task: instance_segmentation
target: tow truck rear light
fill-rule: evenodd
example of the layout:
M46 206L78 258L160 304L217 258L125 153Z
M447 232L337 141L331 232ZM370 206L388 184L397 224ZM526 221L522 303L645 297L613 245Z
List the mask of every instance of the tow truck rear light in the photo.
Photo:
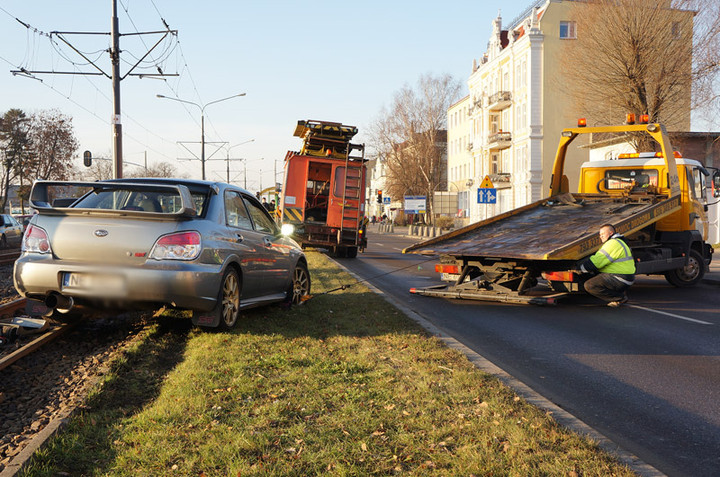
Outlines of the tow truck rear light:
M166 235L159 238L153 247L149 255L149 259L164 260L193 260L198 257L202 248L201 239L199 232L193 231L189 231Z
M457 265L435 264L435 271L439 273L458 274L460 273L460 267Z
M636 120L636 117L634 113L630 113L626 114L626 124L631 125L635 124Z
M641 124L647 124L649 121L649 115L647 114L641 114L640 116L639 114L638 123Z
M579 118L577 124L578 127L586 127L587 125L587 123L586 118Z
M566 271L564 272L543 272L542 277L549 281L566 282L575 282L575 273L571 271Z

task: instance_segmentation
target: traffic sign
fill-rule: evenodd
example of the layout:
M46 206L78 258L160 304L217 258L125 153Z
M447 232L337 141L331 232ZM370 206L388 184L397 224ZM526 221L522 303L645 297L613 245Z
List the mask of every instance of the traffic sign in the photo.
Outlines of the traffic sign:
M495 188L478 188L477 199L477 204L496 204L497 200L497 192Z
M388 205L391 203L391 197L385 196L383 196L383 204Z
M480 186L479 187L483 189L492 189L495 187L494 186L489 176L490 175L486 175L483 180Z

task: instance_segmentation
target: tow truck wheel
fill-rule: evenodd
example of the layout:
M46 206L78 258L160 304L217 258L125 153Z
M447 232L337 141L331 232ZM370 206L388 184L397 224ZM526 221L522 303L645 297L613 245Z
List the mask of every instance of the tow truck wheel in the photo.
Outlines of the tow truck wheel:
M352 247L347 247L346 252L347 259L348 258L356 258L358 253L358 247L356 246L350 246Z
M705 273L705 263L701 254L695 250L691 250L688 259L688 264L684 267L669 271L664 274L667 281L674 286L679 287L688 287L696 285L703 277Z

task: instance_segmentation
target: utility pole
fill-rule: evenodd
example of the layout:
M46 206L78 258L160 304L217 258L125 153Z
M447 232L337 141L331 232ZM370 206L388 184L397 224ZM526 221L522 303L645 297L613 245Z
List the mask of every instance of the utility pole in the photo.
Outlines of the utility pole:
M81 75L90 76L103 76L112 80L113 96L112 128L113 144L113 178L122 178L122 170L123 158L120 89L120 82L128 76L153 77L180 76L176 74L163 73L158 66L158 74L142 74L132 73L139 64L169 35L176 35L178 30L170 30L169 26L162 20L167 30L133 33L133 35L147 35L151 34L162 35L160 39L132 66L124 76L120 74L120 37L124 35L119 32L119 23L117 13L117 0L112 0L111 32L74 32L52 31L49 36L58 38L80 56L97 71L83 71L85 72L46 70L42 71L21 69L10 71L15 75L22 75L34 78L35 74ZM69 35L110 35L112 47L108 50L111 61L111 74L109 74L69 42L65 37ZM30 30L35 30L29 25L19 20L17 21Z
M113 115L112 119L113 129L113 178L122 178L122 131L121 114L120 91L120 74L119 70L120 54L118 25L117 6L117 0L113 0L112 7L112 23L111 27L112 43L112 47L110 54L112 65L113 105Z

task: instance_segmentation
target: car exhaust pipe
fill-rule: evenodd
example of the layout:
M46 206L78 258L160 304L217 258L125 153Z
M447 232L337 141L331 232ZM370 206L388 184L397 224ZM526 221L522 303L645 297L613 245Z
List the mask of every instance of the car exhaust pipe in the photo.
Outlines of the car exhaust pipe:
M65 313L69 312L72 308L74 304L72 297L65 296L58 293L52 293L46 297L45 301L45 305L50 309L54 309L61 313Z

